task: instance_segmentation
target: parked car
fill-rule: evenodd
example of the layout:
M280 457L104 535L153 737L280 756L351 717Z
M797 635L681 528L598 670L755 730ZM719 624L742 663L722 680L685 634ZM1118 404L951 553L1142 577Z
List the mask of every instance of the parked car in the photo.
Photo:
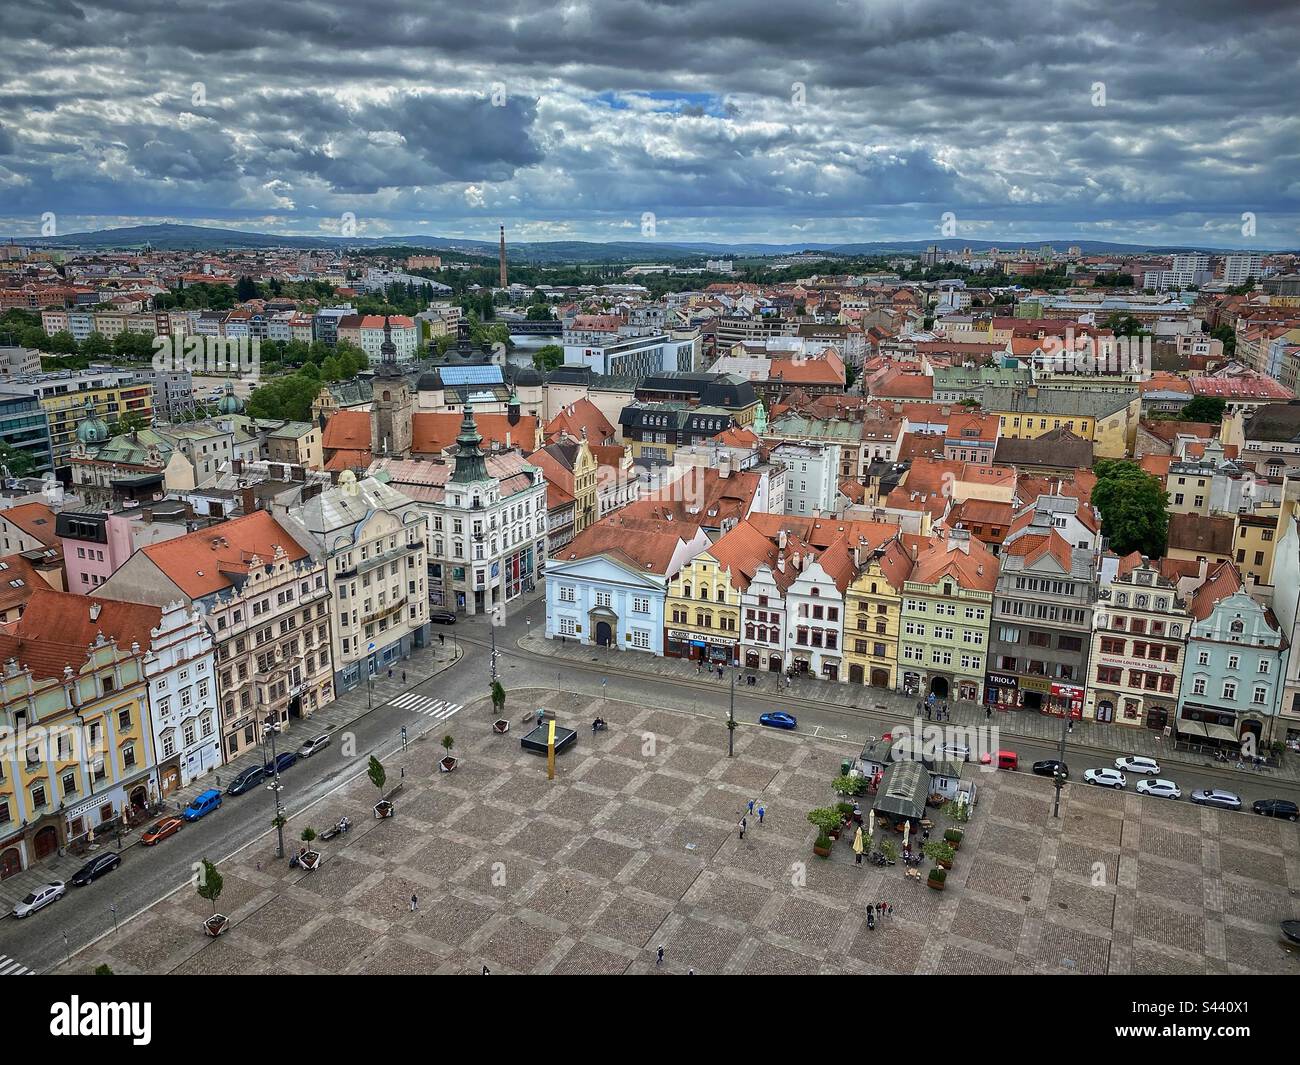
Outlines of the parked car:
M1240 797L1233 793L1220 789L1197 789L1191 793L1190 798L1193 803L1225 809L1234 810L1241 810L1242 802Z
M1254 802L1252 808L1254 813L1260 815L1286 819L1293 822L1300 818L1300 808L1295 801L1283 799L1265 799Z
M266 774L265 767L260 765L251 767L240 772L226 789L227 796L238 796L250 790L263 780Z
M184 810L181 816L187 821L192 822L196 821L212 811L220 807L222 799L221 791L215 788L206 790L194 798Z
M980 754L979 759L980 764L985 766L994 765L1000 770L1009 770L1013 771L1018 769L1018 753L1008 750L998 750L993 752L984 752Z
M1164 798L1180 799L1182 794L1181 789L1172 781L1165 779L1143 779L1136 784L1136 793Z
M1127 782L1125 776L1116 769L1108 768L1098 768L1085 771L1083 780L1090 784L1118 789L1124 788Z
M300 758L308 758L321 749L329 745L331 741L329 736L325 734L321 734L308 740L302 744L297 753Z
M119 866L121 860L119 854L112 852L105 852L93 858L80 868L71 878L69 882L72 886L84 886L89 884L99 877L111 871Z
M433 623L449 625L455 625L458 617L454 611L443 609L435 609L431 608L429 612L429 621Z
M177 817L168 817L157 823L143 833L141 837L142 845L154 845L178 832L183 825L183 821Z
M1160 772L1160 767L1155 760L1147 757L1133 756L1126 756L1115 759L1115 768L1122 771L1153 776L1158 776Z
M1034 774L1052 777L1056 775L1058 766L1065 780L1069 778L1069 772L1067 764L1056 759L1047 759L1034 762L1031 769Z
M299 756L296 752L282 752L275 758L273 762L267 762L264 767L266 775L271 776L278 772L282 772L297 762Z
M13 915L17 918L24 918L56 901L66 893L66 887L64 883L59 881L52 881L30 893L14 906Z
M769 727L790 730L797 728L797 720L793 715L783 712L771 712L760 715L758 724Z

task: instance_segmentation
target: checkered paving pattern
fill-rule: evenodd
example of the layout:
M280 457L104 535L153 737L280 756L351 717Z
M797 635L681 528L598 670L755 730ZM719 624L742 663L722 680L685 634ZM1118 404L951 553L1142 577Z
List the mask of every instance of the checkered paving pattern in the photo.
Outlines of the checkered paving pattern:
M438 738L423 738L385 764L391 781L407 768L392 820L369 817L377 794L363 775L311 811L309 821L318 828L347 813L357 826L346 838L323 845L323 866L308 874L275 860L270 837L222 865L226 889L218 905L234 926L216 941L200 934L209 905L185 889L74 958L72 971L86 972L105 961L118 973L479 973L485 965L494 973L947 973L1298 973L1300 958L1278 942L1277 921L1293 917L1300 886L1300 833L1284 822L1070 785L1053 820L1051 782L1025 773L974 773L980 799L943 892L905 877L903 867L856 866L847 839L836 843L829 861L813 856L807 810L836 800L829 787L847 750L841 744L744 726L735 733L735 757L727 758L727 732L722 720L539 690L510 692L511 707L549 706L579 732L577 745L559 756L556 781L547 781L545 759L519 749L520 728L495 736L486 699L456 719L457 771L440 774ZM751 798L767 808L763 825L753 816L742 841L736 825ZM884 899L894 913L869 931L864 908ZM607 733L582 728L598 712L611 722ZM294 839L309 820L297 816L285 834ZM434 701L423 708L433 714L458 712Z

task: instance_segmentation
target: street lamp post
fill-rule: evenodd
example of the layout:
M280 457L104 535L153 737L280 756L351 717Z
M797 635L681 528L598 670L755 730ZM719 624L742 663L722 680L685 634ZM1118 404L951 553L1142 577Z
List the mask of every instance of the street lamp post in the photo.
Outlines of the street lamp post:
M728 731L728 744L729 748L728 753L729 757L734 757L734 733L736 725L734 714L735 674L733 671L731 675L729 716L727 725Z
M490 679L493 684L497 683L498 677L497 663L498 657L498 653L496 648L495 633L496 627L494 618L490 631L491 639L490 668Z
M277 858L284 858L284 818L280 795L281 788L275 742L275 737L280 725L274 719L272 715L268 715L265 722L266 733L269 737L273 770L273 783L269 786L273 792L275 804L275 816L274 823L277 830Z
M1058 756L1058 764L1053 775L1054 779L1055 793L1053 813L1053 818L1059 818L1059 806L1061 793L1065 779L1063 768L1065 761L1065 746L1070 720L1068 707L1064 716Z

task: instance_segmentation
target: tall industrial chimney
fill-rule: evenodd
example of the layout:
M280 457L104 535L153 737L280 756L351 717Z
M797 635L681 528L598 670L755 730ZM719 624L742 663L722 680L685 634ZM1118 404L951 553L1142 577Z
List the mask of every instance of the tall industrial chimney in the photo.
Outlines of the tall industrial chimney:
M499 246L499 284L502 289L508 287L507 265L506 258L506 246L504 225L500 225Z

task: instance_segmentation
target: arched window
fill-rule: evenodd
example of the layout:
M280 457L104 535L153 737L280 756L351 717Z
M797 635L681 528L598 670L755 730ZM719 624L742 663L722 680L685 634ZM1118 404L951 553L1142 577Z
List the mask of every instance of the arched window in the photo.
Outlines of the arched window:
M688 598L691 596L691 585L688 583L683 583L683 597Z
M745 638L748 640L755 640L755 626L747 623L745 631Z

